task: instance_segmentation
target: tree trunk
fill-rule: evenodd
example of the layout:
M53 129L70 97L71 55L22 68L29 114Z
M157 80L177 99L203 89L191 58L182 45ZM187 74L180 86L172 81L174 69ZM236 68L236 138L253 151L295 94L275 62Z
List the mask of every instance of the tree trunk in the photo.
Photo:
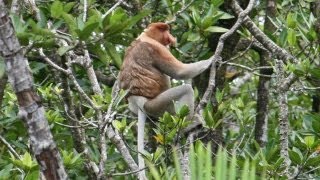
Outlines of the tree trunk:
M257 110L255 129L255 139L259 144L261 147L265 146L265 145L267 141L267 135L268 113L269 91L269 84L270 78L261 76L260 78L259 76L259 81L257 93L257 105L256 112ZM264 28L264 32L271 37L272 33L276 32L276 28L272 22L271 19L275 17L276 15L276 1L274 0L268 0L266 3L266 11ZM268 66L271 59L269 53L262 51L258 51L258 52L260 56L260 66ZM272 75L272 71L263 69L261 69L260 74L268 75Z
M14 30L2 0L0 0L0 55L4 58L7 72L8 78L17 96L19 107L19 115L24 122L28 130L32 150L39 164L41 172L47 180L63 179L67 179L67 175L65 171L61 157L54 141L47 121L45 117L45 113L39 97L33 89L33 80L27 64L27 61L24 57L23 52L16 36L15 35Z
M230 58L235 54L235 48L240 39L240 35L237 33L233 33L225 42L224 47L222 53L221 52L222 61L228 60ZM213 91L213 94L211 98L211 102L213 105L213 112L217 112L219 106L216 102L214 95L217 89L222 90L224 87L225 81L226 65L222 65L217 69L215 83L216 81L216 85ZM223 136L222 132L223 128L222 125L219 125L214 132L208 133L210 137L206 137L204 141L214 140L214 143L212 143L212 151L215 152L217 151L219 146L223 143ZM207 87L207 83L209 79L209 69L194 79L194 85L198 88L200 97L201 95L202 97ZM217 46L220 36L224 33L213 33L209 39L209 45L210 49L214 52ZM231 19L219 21L218 25L225 28L229 29L233 26L237 19ZM229 6L230 2L226 0L222 6L222 10L227 12L232 13ZM243 5L247 5L249 1L245 0L244 1Z

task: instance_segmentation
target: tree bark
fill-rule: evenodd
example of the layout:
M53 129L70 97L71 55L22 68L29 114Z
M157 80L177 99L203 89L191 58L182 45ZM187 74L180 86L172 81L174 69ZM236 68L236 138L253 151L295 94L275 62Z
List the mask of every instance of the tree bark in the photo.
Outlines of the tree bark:
M256 112L257 110L255 129L255 139L259 144L261 147L265 146L265 145L267 141L267 133L268 113L269 91L269 83L270 79L271 78L259 76L259 81L257 93L257 107ZM272 22L271 19L275 17L276 15L276 1L274 0L268 0L266 3L266 11L264 28L264 32L271 37L272 33L276 32L276 28ZM264 51L258 51L258 52L260 56L260 66L268 66L271 59L269 58L271 58L269 53ZM268 75L272 75L272 71L263 69L261 69L260 74Z
M235 53L235 48L240 39L240 35L237 33L233 33L225 42L223 50L221 53L222 61L227 60L232 57ZM214 132L209 133L209 137L205 138L205 141L214 140L214 143L212 143L212 151L217 153L218 148L223 142L223 129L222 125L219 125ZM213 95L218 89L221 90L224 88L225 81L226 65L223 65L217 68L215 81L216 85L213 91ZM207 87L207 84L202 82L208 82L209 74L211 72L207 71L203 73L195 79L194 84L198 88L200 97L201 95L202 97ZM209 45L210 49L214 52L216 50L218 42L220 37L223 33L213 33L209 39ZM237 19L224 20L219 21L219 26L229 29L233 26ZM213 105L213 112L218 112L218 105L215 99L214 94L211 98L211 102ZM230 1L226 0L222 6L224 11L230 13L230 5L229 7ZM246 2L242 3L246 6L249 2L247 0L243 0ZM203 135L201 132L199 136ZM222 118L221 116L217 118Z
M317 31L318 38L318 42L320 45L320 2L319 0L315 2L312 2L310 8L312 13L317 19L314 26L316 33ZM320 112L320 91L318 90L317 90L312 98L313 99L312 104L312 111L318 113ZM320 81L316 78L312 78L312 76L310 82L315 86L320 86Z
M17 96L19 107L19 115L24 122L27 128L33 153L39 164L41 172L47 180L63 179L67 179L67 177L60 154L53 139L48 123L45 117L45 113L39 97L33 89L33 80L21 47L16 36L15 35L13 27L6 10L3 0L0 0L0 55L4 58L7 72L8 78Z

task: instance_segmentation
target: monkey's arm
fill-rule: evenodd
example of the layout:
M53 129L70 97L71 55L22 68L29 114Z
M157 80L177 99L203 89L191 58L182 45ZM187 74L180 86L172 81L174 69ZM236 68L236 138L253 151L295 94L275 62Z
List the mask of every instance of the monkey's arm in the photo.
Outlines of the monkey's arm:
M212 61L210 58L209 60L205 60L193 63L187 64L183 64L183 66L176 74L176 78L175 76L171 76L174 77L176 79L190 79L198 75L208 68L211 65Z
M212 63L212 59L205 60L193 63L187 64L185 64L176 59L170 52L169 50L166 52L162 52L166 54L158 55L158 58L153 58L154 60L154 65L162 72L176 79L190 79L198 75L208 68L211 64Z

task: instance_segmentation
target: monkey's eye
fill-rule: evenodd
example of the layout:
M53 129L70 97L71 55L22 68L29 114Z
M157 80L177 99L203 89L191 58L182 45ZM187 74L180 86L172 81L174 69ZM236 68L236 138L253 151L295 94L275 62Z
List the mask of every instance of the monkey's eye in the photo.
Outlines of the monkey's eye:
M168 29L166 28L160 27L159 30L162 32L164 32Z

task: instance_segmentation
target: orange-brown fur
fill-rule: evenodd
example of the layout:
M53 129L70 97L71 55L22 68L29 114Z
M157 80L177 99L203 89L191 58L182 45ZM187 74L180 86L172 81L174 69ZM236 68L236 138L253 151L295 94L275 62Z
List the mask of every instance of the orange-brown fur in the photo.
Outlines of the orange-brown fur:
M174 57L165 46L175 44L175 38L170 34L168 25L164 23L151 23L148 27L136 40L132 42L129 48L127 49L122 67L120 73L119 77L120 83L120 88L125 89L129 89L129 94L128 96L132 95L143 96L147 98L151 99L155 97L164 91L170 88L170 80L168 76L159 70L158 66L166 67L169 69L173 69L181 68L183 64Z

